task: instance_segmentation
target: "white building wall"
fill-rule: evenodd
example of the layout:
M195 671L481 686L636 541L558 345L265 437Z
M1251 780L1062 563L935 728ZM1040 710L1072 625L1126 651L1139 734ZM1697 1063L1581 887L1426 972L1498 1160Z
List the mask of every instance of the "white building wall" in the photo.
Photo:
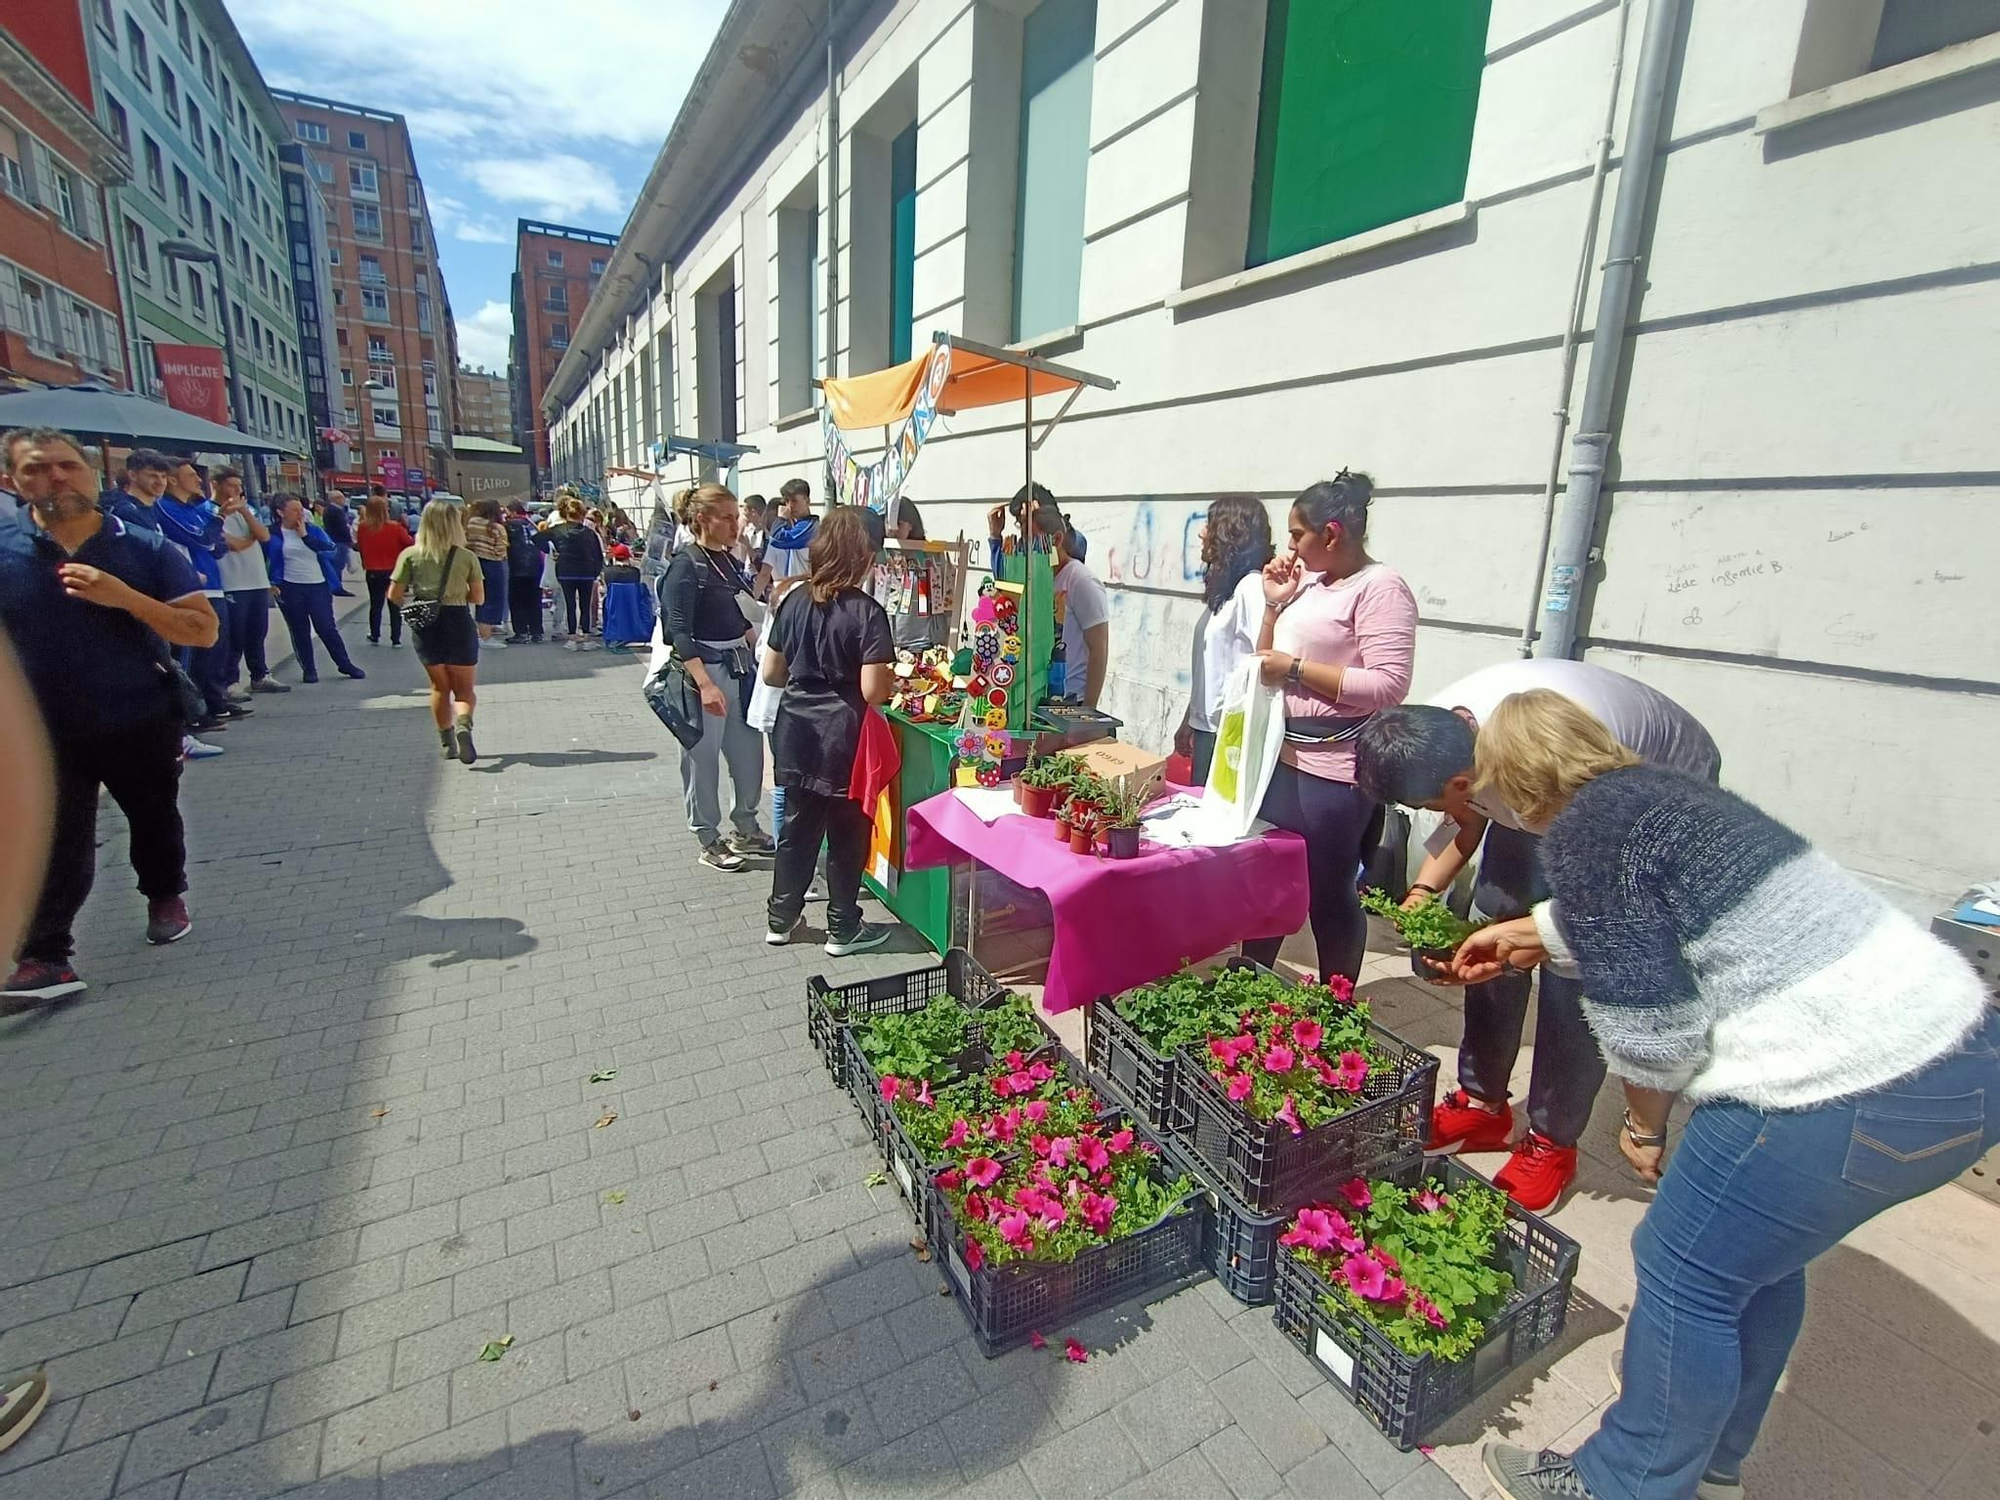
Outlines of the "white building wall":
M1836 7L1766 0L1755 6L1693 5L1623 389L1595 583L1581 624L1593 658L1657 684L1706 720L1723 749L1727 781L1920 910L1993 873L2000 814L1972 759L2000 736L1999 631L1982 601L2000 563L2000 439L1991 420L2000 230L1984 191L2000 164L1999 57L1971 72L1781 130L1760 129L1757 118L1791 96L1805 29ZM1250 0L1100 0L1080 325L1044 352L1121 382L1115 393L1088 392L1035 458L1036 476L1062 498L1114 600L1108 707L1136 741L1163 747L1184 708L1199 576L1197 526L1218 492L1264 496L1280 533L1289 496L1348 464L1377 482L1370 550L1405 573L1422 604L1415 693L1513 654L1542 593L1535 567L1566 320L1622 12L1583 0L1495 0L1465 203L1414 226L1315 252L1233 287L1210 280L1240 266L1246 64L1259 45ZM990 210L997 173L980 173L1021 4L908 0L859 48L840 82L842 220L837 244L826 222L824 101L817 99L676 267L672 302L680 412L695 410L691 296L756 215L761 284L769 216L812 156L822 184L820 248L840 257L840 370L853 373L855 135L869 113L913 87L920 122L916 350L939 328L991 338L990 308L1008 305ZM949 418L931 438L909 484L933 536L984 536L986 510L1023 481L1018 409ZM823 480L818 426L777 427L776 267L755 299L739 292L746 378L759 381L741 489L772 494L789 474ZM1623 90L1628 96L1646 0L1634 0ZM1590 308L1571 401L1588 372Z

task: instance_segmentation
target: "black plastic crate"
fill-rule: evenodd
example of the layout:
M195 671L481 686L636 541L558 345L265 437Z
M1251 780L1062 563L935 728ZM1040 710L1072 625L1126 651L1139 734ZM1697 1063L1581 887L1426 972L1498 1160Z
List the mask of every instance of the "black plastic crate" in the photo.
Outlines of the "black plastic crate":
M1254 1121L1225 1095L1224 1086L1210 1075L1201 1046L1182 1047L1176 1078L1174 1128L1216 1178L1252 1212L1265 1215L1293 1211L1323 1193L1325 1183L1367 1173L1427 1139L1439 1065L1437 1058L1371 1021L1369 1033L1388 1061L1387 1070L1373 1069L1362 1093L1366 1102L1338 1118L1295 1135L1283 1123Z
M1128 1107L1146 1125L1163 1132L1172 1130L1177 1056L1160 1054L1119 1015L1111 997L1101 997L1087 1009L1085 1024L1085 1066L1109 1096Z
M1454 1362L1404 1354L1363 1317L1331 1315L1319 1300L1332 1288L1294 1254L1282 1250L1278 1259L1276 1325L1346 1391L1356 1405L1399 1449L1410 1450L1427 1432L1558 1337L1564 1326L1579 1253L1578 1243L1509 1201L1502 1253L1516 1286L1505 1307L1488 1323L1481 1343L1469 1358ZM1428 1175L1450 1193L1469 1181L1492 1184L1451 1158L1415 1158L1392 1172L1371 1174L1409 1186Z
M970 1271L963 1258L963 1236L945 1194L928 1181L925 1188L933 1206L924 1217L933 1254L944 1267L947 1283L968 1318L975 1343L989 1359L1027 1340L1032 1332L1047 1334L1109 1305L1155 1291L1187 1284L1201 1275L1202 1216L1198 1194L1190 1194L1152 1226L1132 1236L1087 1250L1068 1263L1050 1264L1019 1261ZM1164 1152L1159 1159L1162 1174L1179 1175ZM1134 1124L1137 1135L1158 1145L1157 1137Z
M846 1057L836 1035L841 1025L875 1016L920 1010L941 996L950 996L969 1008L977 1008L1007 991L962 948L947 950L942 963L906 972L834 986L823 976L810 977L807 985L806 1020L809 1037L836 1085L847 1088Z

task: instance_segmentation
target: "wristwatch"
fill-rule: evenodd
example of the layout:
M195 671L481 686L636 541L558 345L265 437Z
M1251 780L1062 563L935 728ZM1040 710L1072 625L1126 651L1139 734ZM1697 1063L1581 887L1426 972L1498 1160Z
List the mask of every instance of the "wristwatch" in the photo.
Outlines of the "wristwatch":
M1623 1113L1623 1129L1634 1145L1643 1149L1663 1148L1667 1143L1667 1134L1664 1130L1656 1134L1650 1134L1639 1131L1634 1124L1629 1107Z
M1301 675L1303 663L1302 659L1294 657L1286 677L1287 682L1295 687L1301 685L1302 681Z
M1406 895L1422 892L1435 898L1439 893L1436 888L1428 884L1420 882L1412 882L1406 890Z

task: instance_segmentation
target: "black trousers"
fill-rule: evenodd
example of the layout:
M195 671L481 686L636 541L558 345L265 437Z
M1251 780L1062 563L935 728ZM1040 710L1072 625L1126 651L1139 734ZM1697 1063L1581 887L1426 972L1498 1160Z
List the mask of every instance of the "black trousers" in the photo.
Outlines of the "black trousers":
M860 803L847 796L830 796L795 786L785 788L785 814L777 845L772 893L767 908L771 931L788 931L801 914L823 838L827 847L828 936L851 937L860 926L859 887L870 836L871 819Z
M508 586L508 602L513 634L540 639L544 632L540 599L541 589L538 575L510 575Z
M569 634L592 635L594 625L593 614L596 579L580 580L560 579Z
M52 748L58 783L53 839L43 889L21 949L22 961L67 962L74 950L72 926L94 883L98 797L100 786L111 795L125 815L129 829L129 857L140 890L149 900L175 897L186 890L184 830L178 804L181 728L173 719L165 718L106 734L55 739Z
M386 571L367 571L365 575L368 598L369 638L371 642L379 642L381 635L381 622L385 606L389 615L392 641L400 643L402 636L402 613L399 607L387 601L387 594L393 575Z
M1308 775L1281 761L1275 768L1260 811L1263 818L1306 839L1308 868L1310 925L1315 939L1321 981L1337 974L1356 980L1365 951L1367 923L1358 900L1359 867L1381 836L1381 805L1353 785ZM1245 956L1269 966L1276 958L1283 939L1250 940L1243 945Z

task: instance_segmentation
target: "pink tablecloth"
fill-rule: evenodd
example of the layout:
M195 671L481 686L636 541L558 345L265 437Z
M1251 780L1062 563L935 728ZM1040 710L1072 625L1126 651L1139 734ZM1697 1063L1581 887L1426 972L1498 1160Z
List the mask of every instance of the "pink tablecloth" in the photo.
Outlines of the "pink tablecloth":
M1054 1013L1142 984L1250 938L1292 935L1304 925L1309 911L1305 846L1301 837L1279 829L1225 848L1186 849L1144 844L1140 856L1129 861L1078 855L1055 842L1051 821L1008 813L987 826L956 796L947 791L908 809L904 867L914 869L972 860L1048 897L1053 913L1054 935L1043 1005Z

